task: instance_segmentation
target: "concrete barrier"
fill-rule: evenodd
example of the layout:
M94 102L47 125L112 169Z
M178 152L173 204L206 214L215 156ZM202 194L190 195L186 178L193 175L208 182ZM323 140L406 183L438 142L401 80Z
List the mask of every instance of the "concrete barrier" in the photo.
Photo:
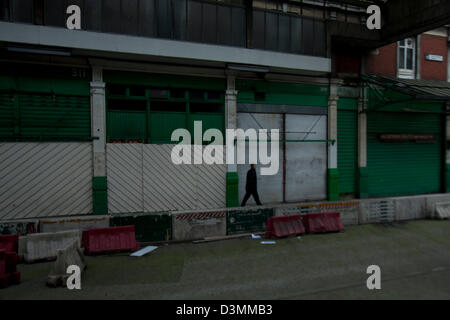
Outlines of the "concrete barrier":
M206 237L221 236L225 236L227 231L226 222L226 211L216 211L214 212L200 212L177 214L172 214L172 238L175 240L195 240L202 239Z
M110 217L106 215L100 216L86 216L51 218L41 219L39 223L40 228L40 232L45 233L65 231L78 229L81 230L86 230L94 228L106 228L110 226Z
M32 234L22 238L22 246L25 246L25 250L21 252L23 254L25 262L29 263L41 260L46 260L55 259L57 255L57 250L69 246L73 241L77 241L78 246L81 247L81 236L82 234L80 230L73 230L69 231L65 231L53 233L48 233Z
M78 242L75 240L66 247L62 249L57 250L56 255L56 260L52 267L52 269L48 276L47 281L47 285L53 287L61 286L65 286L69 276L66 272L68 267L71 265L75 265L79 267L82 273L86 270L86 264L83 251L79 246Z
M437 203L450 202L450 194L439 194L437 195L427 195L426 198L425 207L426 217L431 218L436 218L436 205Z
M422 219L426 218L426 196L415 196L411 197L394 198L393 200L395 204L395 221L400 221L411 220Z
M450 219L450 202L441 202L435 204L435 217L438 219Z

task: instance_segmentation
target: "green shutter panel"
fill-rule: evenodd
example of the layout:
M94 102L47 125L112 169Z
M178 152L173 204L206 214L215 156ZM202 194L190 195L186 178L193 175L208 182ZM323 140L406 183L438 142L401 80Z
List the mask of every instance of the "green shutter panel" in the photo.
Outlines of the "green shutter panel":
M147 134L146 125L147 127L146 112L134 111L128 111L112 110L108 112L108 138L111 140L139 140L145 142Z
M53 137L90 137L90 100L88 96L68 96L44 94L19 94L21 135L26 136Z
M441 191L442 128L440 114L414 113L373 112L368 114L368 196L376 197L436 193ZM382 133L427 133L436 135L436 142L428 143L404 142L381 142L377 136Z
M344 194L355 193L356 191L357 158L357 112L348 110L338 110L338 161L339 183L339 193Z
M13 94L1 93L0 96L0 136L12 136L14 132L14 98Z

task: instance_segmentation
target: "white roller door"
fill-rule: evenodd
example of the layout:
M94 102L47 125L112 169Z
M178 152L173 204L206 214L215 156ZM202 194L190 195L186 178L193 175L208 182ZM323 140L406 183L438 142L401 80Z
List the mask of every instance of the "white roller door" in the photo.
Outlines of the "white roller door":
M304 140L312 142L286 142L286 202L292 202L310 200L322 200L327 198L327 143L320 140L327 140L327 117L323 115L308 115L288 114L286 117L286 140Z
M283 201L282 186L283 179L282 170L282 151L280 146L279 159L280 166L277 175L267 176L261 176L259 165L257 169L258 183L258 193L263 204L272 203L278 203ZM238 128L246 130L252 128L257 130L260 129L268 129L270 133L270 129L278 129L282 131L282 114L244 113L238 113ZM245 165L238 165L239 187L239 201L241 203L245 195L246 175L251 165L247 164ZM255 204L253 197L251 197L247 203L250 204ZM246 149L246 159L248 159L248 143ZM268 148L270 151L270 144L268 144Z

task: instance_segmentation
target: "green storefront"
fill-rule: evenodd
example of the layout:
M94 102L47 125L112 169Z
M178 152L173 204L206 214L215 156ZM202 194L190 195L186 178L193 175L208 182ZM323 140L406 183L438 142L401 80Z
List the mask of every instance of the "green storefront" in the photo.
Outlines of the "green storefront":
M194 121L202 121L203 133L210 128L215 128L224 131L225 122L224 117L224 103L225 83L224 79L164 75L160 74L146 74L111 71L105 70L104 75L104 80L106 84L107 134L107 142L126 142L130 141L154 144L169 143L176 143L171 141L172 132L179 128L189 129L193 140L194 134Z
M89 70L76 68L8 64L2 66L0 74L0 136L2 141L86 141L91 139L90 103Z
M353 196L357 193L358 163L357 164L358 150L358 115L357 111L358 105L358 99L349 97L341 97L338 102L338 115L337 119L338 131L338 173L339 171L338 186L339 194L341 197L346 195Z
M368 104L366 109L367 119L367 168L365 173L367 178L367 190L361 190L369 197L386 197L436 193L445 192L445 129L445 99L444 92L436 87L445 85L433 81L403 80L384 80L385 87L381 90L373 87L368 89Z

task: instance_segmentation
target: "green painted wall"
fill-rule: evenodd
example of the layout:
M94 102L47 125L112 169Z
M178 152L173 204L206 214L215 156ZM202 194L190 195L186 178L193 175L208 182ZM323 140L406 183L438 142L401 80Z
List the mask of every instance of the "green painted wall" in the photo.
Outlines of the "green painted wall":
M446 179L445 187L445 191L446 193L450 193L450 164L446 164L445 169L445 181Z
M227 172L226 177L226 206L229 207L238 207L239 205L239 201L238 182L239 180L237 172Z
M367 167L361 167L359 168L358 169L358 197L361 199L365 199L369 197L368 189L369 181L368 176L369 176Z
M339 194L355 194L357 191L357 173L358 167L357 163L358 147L357 137L358 135L358 119L357 108L358 100L351 98L340 98L338 102L338 158L339 180Z
M243 103L274 104L306 106L328 107L329 86L325 85L298 84L292 83L286 83L262 81L236 80L236 87L238 91L238 102ZM259 92L264 93L264 99L258 99L254 94Z
M93 187L93 213L97 215L109 214L108 213L108 209L107 186L107 177L93 177L92 185Z
M105 70L103 75L104 83L110 83L132 85L152 86L156 87L183 88L203 89L214 90L226 90L226 78L212 78L200 77L182 76L158 74L141 73Z
M338 201L339 199L339 173L338 169L328 169L328 200L331 201Z

